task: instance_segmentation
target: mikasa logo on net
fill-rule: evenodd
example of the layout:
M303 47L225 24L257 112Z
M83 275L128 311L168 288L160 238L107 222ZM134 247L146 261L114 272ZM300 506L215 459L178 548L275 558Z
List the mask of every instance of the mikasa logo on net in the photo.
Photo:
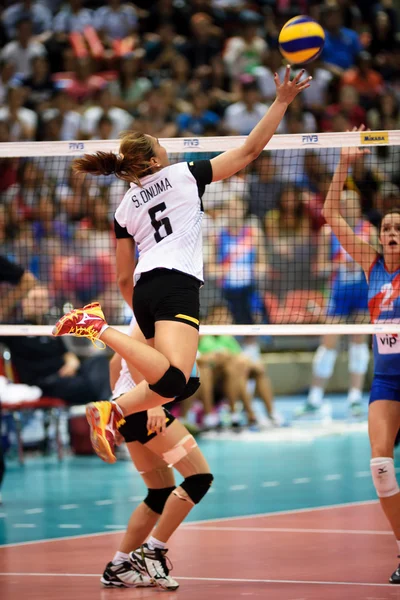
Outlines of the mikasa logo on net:
M361 144L389 144L389 133L386 131L381 131L377 132L361 132Z

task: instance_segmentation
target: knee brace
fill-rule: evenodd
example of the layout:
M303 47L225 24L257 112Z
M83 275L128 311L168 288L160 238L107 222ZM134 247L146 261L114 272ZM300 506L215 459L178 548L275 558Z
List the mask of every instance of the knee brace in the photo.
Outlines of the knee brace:
M171 365L161 378L160 380L153 384L149 384L149 388L160 396L167 398L173 398L182 395L186 386L186 379L184 373L179 369Z
M206 494L210 488L211 485L214 478L211 473L202 473L193 475L186 478L179 487L183 489L187 493L189 498L187 498L179 494L176 489L173 492L176 496L183 500L190 501L194 504L198 504Z
M348 364L350 373L358 374L362 375L366 373L368 368L369 362L369 349L367 343L349 343L348 359L349 363Z
M317 377L323 379L328 379L332 376L337 356L337 350L333 349L329 349L324 346L319 346L315 354L313 361L313 374Z
M389 497L397 494L400 490L396 477L393 458L388 457L380 457L371 459L370 464L373 482L377 493L378 497L383 498Z
M190 377L188 381L182 394L176 397L175 401L179 402L184 400L190 397L197 391L200 386L200 381L199 377Z
M171 493L175 490L175 486L171 487L158 489L148 489L148 493L145 499L144 498L144 503L154 512L160 515L162 514L165 504L167 500Z

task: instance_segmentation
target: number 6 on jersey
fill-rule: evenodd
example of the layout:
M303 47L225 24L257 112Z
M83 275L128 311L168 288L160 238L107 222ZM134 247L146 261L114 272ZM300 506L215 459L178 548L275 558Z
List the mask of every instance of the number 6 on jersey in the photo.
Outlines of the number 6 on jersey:
M166 210L166 204L163 202L148 210L148 213L151 219L151 224L155 230L154 237L157 243L158 243L163 239L173 233L172 227L169 218L165 217L159 220L156 219L156 215L158 212L162 212ZM159 229L160 230L163 225L165 229L165 234L163 237L160 233Z

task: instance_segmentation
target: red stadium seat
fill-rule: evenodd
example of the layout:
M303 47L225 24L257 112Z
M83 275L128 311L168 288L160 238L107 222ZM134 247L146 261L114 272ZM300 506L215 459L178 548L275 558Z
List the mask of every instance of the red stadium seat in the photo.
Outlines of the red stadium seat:
M22 397L20 402L2 404L0 398L0 406L3 414L11 414L15 427L17 438L18 456L20 464L24 464L24 451L22 437L22 413L30 412L39 409L44 411L45 438L44 449L46 450L49 445L48 430L52 420L55 426L57 454L60 461L63 457L63 449L60 430L60 417L61 411L69 407L63 399L43 396L37 401L24 402ZM18 376L14 367L11 362L9 353L3 345L3 350L0 354L0 375L6 376L11 382L18 383Z

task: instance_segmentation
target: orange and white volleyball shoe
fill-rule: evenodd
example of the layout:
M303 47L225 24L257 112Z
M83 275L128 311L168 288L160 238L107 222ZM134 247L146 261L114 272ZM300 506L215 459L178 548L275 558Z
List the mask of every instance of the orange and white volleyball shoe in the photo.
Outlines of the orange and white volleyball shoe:
M85 306L81 309L75 309L69 312L57 321L52 331L53 336L73 335L79 337L88 337L97 348L105 349L106 345L98 338L104 325L107 325L101 306L98 302L94 302Z
M117 460L115 454L116 437L119 427L126 422L116 404L108 401L92 402L86 406L86 417L90 427L90 435L92 446L97 455L104 461L108 463L113 463Z

